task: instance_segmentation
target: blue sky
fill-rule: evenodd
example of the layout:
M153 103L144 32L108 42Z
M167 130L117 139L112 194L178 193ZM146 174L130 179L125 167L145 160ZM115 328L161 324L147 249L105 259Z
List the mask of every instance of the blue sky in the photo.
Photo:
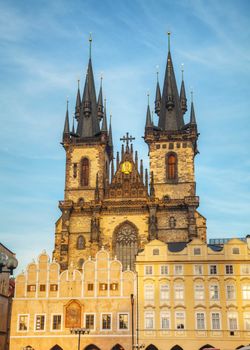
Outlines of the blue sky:
M250 29L249 22L250 2L241 0L173 1L137 0L69 1L63 0L17 1L0 1L0 103L1 107L0 150L1 171L0 178L1 210L0 241L16 253L20 262L19 270L44 249L52 253L54 237L54 224L60 214L57 207L59 198L63 200L65 155L60 143L65 113L66 99L69 95L69 109L73 113L78 77L82 87L88 59L88 33L93 32L93 43L92 56L97 89L102 73L104 77L104 92L107 99L108 110L113 116L113 129L116 151L120 148L119 139L127 130L137 138L134 146L146 161L148 148L142 141L147 103L147 91L150 91L150 103L153 107L157 64L161 85L165 68L167 49L167 31L172 31L171 48L177 80L180 86L180 65L184 63L187 95L193 88L196 114L200 134L199 143L200 154L196 158L197 193L200 197L200 212L207 218L208 238L244 236L250 233L250 145L250 113Z

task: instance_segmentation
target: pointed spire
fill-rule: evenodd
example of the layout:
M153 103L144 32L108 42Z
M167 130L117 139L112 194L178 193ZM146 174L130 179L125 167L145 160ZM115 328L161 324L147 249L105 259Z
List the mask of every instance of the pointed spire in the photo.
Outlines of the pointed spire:
M120 161L119 156L119 152L117 152L116 163L116 172L118 170Z
M72 114L72 129L71 134L74 135L75 135L75 131L74 122L74 114Z
M65 121L64 126L63 137L63 141L68 140L70 136L69 118L68 111L68 98L67 100L67 105L66 110Z
M147 190L147 194L148 192L148 169L145 169L145 186Z
M109 141L108 142L110 147L113 148L113 144L112 129L112 122L111 124L112 120L112 115L110 115L109 131L109 136L108 134L109 138Z
M140 163L140 174L142 180L143 178L143 161L141 158Z
M135 154L135 162L136 170L138 170L138 153L136 149Z
M114 161L112 158L111 163L111 182L114 176Z
M161 93L160 88L158 75L159 75L158 69L157 71L157 83L156 87L155 104L155 112L159 117L160 112L161 102Z
M149 103L149 93L147 94L148 98L148 103L147 110L146 119L146 123L145 127L147 128L152 127L151 116L150 108Z
M100 88L98 97L97 110L99 122L103 117L104 115L103 108L104 110L103 102L102 85L102 83L103 77L101 76Z
M184 66L182 63L182 70L181 68L182 76L182 80L180 92L180 99L181 109L184 115L187 110L187 102L185 89L184 78L183 79L184 71Z
M191 104L190 119L190 124L193 125L197 125L196 122L195 112L194 108L193 97L193 91L191 91Z
M80 116L81 101L80 92L80 81L78 78L78 87L76 100L75 113L75 118L78 120Z
M168 33L168 51L167 62L164 81L159 118L159 123L158 125L162 130L167 131L181 130L184 125L183 115L180 104L179 95L177 87L173 65L170 50L170 33Z
M108 132L107 125L106 109L106 98L104 101L104 111L103 118L102 127L101 131L104 132L108 133L106 132Z

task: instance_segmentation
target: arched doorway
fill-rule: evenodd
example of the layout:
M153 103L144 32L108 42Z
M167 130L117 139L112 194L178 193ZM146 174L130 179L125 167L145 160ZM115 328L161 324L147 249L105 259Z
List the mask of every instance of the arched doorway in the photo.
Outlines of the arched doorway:
M178 345L176 345L172 347L171 350L183 350L183 348Z
M119 344L117 344L113 346L111 350L124 350L124 348Z
M58 345L57 344L53 346L50 350L63 350L63 348L62 348Z
M115 229L113 237L113 251L119 261L121 261L124 271L129 265L131 270L134 270L135 257L138 251L138 230L136 226L132 223L128 221L122 223Z
M151 344L147 346L146 350L158 350L158 348L152 344Z
M100 350L100 348L99 348L95 345L93 344L91 344L87 346L83 349L86 350Z
M203 346L198 350L208 349L206 348L211 349L209 348L213 349L215 347L211 346L213 345L207 344Z

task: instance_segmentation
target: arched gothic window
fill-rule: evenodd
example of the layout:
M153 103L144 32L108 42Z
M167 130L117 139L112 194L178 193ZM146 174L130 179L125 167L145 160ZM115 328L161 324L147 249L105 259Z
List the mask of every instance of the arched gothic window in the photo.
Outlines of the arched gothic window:
M78 237L77 240L77 249L82 250L80 249L85 249L85 240L83 236L82 235Z
M126 222L120 225L119 225L115 232L114 237L114 244L113 242L114 249L114 253L119 261L121 261L124 271L129 265L131 270L134 270L135 257L138 251L138 235L136 227L132 223Z
M84 186L88 186L89 184L89 160L87 158L83 158L81 162L81 185Z
M172 153L171 153L167 155L166 163L167 167L167 179L172 180L178 179L177 178L177 158L176 154Z
M82 266L84 262L84 259L82 258L81 257L78 261L78 268L81 269L82 269Z

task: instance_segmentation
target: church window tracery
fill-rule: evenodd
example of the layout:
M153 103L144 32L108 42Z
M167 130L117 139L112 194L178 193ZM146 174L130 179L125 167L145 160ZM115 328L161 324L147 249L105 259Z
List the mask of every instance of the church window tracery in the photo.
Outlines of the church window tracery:
M81 185L84 186L89 186L89 159L87 158L83 158L81 162Z
M132 224L128 222L125 222L117 228L117 229L114 236L114 252L117 257L118 260L122 262L123 270L127 269L128 265L133 271L134 267L135 257L138 251L138 233L136 227Z

